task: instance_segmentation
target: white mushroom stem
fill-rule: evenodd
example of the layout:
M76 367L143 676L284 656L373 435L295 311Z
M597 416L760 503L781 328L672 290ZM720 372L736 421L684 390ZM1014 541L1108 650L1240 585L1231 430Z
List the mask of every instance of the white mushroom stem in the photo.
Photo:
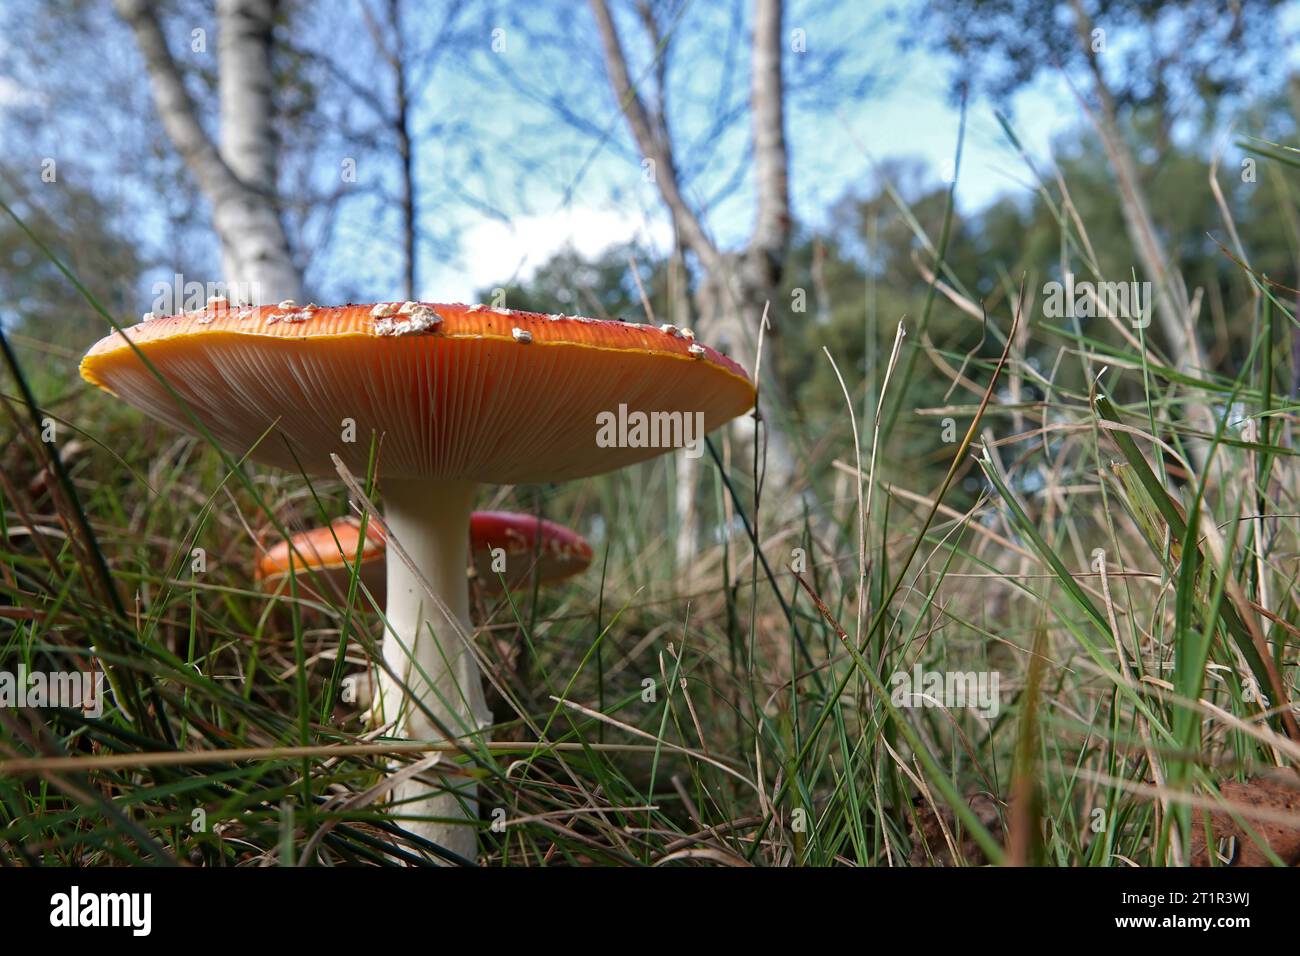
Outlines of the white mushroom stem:
M475 490L473 483L423 480L385 480L382 487L390 543L387 549L387 602L383 657L397 680L381 670L373 704L375 720L393 726L395 734L412 739L438 741L456 738L470 747L483 738L491 718L484 701L479 667L468 643L472 636L467 577L469 526ZM430 780L410 779L393 788L394 813L401 817L435 817L441 820L402 819L404 828L471 860L476 857L477 835L476 785L461 775L432 775ZM421 702L435 721L415 701Z

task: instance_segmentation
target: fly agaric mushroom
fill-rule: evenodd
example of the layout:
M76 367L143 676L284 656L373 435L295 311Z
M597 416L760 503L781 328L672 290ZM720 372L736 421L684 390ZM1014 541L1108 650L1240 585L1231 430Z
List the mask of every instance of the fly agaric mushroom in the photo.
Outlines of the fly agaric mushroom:
M378 704L404 737L435 740L485 734L489 719L471 639L465 571L470 514L477 485L555 482L599 474L654 457L670 449L660 438L676 425L679 442L695 440L753 407L756 389L739 364L683 335L644 325L489 308L407 302L345 307L239 307L213 302L206 309L153 319L109 335L92 346L80 365L83 378L169 425L195 432L192 416L224 447L267 464L318 475L335 473L332 454L355 473L367 469L370 435L378 436L380 485L387 529L398 546L388 548L386 626ZM475 856L477 805L473 781L428 797L425 785L409 780L396 785L392 798L418 818L408 829L463 856ZM598 423L616 412L638 414L639 433L601 440Z
M506 512L476 511L471 515L469 551L472 572L492 594L500 592L502 578L511 589L524 583L535 573L540 584L553 584L579 574L589 566L593 556L590 544L582 535L554 522L531 515ZM369 522L363 545L359 519L346 515L325 526L306 530L268 549L256 566L256 576L266 590L283 591L291 573L320 579L331 594L342 594L348 589L355 564L359 576L376 601L382 603L385 595L384 564L386 539L380 526ZM374 681L368 670L346 676L344 683L352 696L347 700L364 709L372 706ZM299 584L300 590L314 594L311 583Z
M472 514L470 551L474 572L489 592L500 592L503 576L507 587L515 588L526 582L534 573L540 584L556 583L580 573L590 565L593 555L591 545L582 535L563 526L536 516L509 512L477 511ZM498 567L497 557L504 557L504 567Z
M577 532L533 515L522 515L507 511L474 511L469 518L469 572L483 583L487 592L499 593L503 577L508 588L520 587L536 572L538 584L554 584L584 572L591 562L591 544ZM386 539L379 524L365 524L365 545L361 544L361 521L347 515L319 528L310 528L268 549L256 566L256 577L267 591L283 591L292 572L321 579L331 594L346 593L353 569L360 557L357 573L376 602L384 602L383 557ZM347 700L364 709L372 703L374 681L369 671L358 671L342 681L352 696ZM300 591L314 593L310 584L299 584ZM504 568L497 560L504 557Z
M334 520L328 525L302 532L267 549L256 565L255 576L265 590L279 591L284 589L291 574L298 576L300 588L314 594L310 578L315 575L333 593L346 592L354 564L359 563L359 575L362 582L378 601L383 601L385 536L376 522L367 522L364 546L361 541L360 520L346 516Z
M585 571L592 559L592 548L583 536L561 525L530 515L505 512L477 511L471 514L469 552L473 571L490 592L501 590L497 557L505 557L503 571L508 587L517 587L535 572L541 584L555 583ZM360 520L349 515L333 520L329 525L306 530L268 549L256 566L256 576L266 590L283 589L291 570L306 578L309 571L341 593L347 590L353 567L359 557L359 577L378 602L385 600L384 564L386 539L382 528L374 521L367 524L364 546L361 542Z

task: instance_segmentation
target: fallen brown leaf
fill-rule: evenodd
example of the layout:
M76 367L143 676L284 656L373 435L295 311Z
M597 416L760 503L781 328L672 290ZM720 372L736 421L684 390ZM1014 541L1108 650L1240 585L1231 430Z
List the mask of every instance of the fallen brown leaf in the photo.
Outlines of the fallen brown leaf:
M914 802L913 818L909 834L912 846L908 862L914 866L986 866L989 862L986 855L969 833L963 829L958 840L958 826L955 814L948 806L940 806L938 815L930 804L918 797ZM983 793L976 793L967 796L968 806L996 840L1003 843L1003 829L998 804L995 800ZM949 838L957 842L960 859L954 860Z
M1198 810L1194 815L1194 830L1191 837L1191 866L1211 866L1210 851L1217 849L1221 854L1227 849L1230 862L1219 859L1217 864L1244 867L1273 865L1261 844L1265 844L1288 866L1300 865L1300 778L1291 770L1278 770L1262 773L1243 782L1231 781L1220 784L1219 791L1228 807L1207 812L1214 846L1207 845L1206 822L1207 810ZM1251 808L1294 815L1294 822L1263 819L1249 815ZM1232 806L1243 808L1234 817Z

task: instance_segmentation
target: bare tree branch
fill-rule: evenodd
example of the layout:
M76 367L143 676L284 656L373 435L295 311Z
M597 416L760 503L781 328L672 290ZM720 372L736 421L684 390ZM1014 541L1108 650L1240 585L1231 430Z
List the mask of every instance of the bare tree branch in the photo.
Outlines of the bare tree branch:
M624 51L606 0L591 0L591 7L601 39L607 69L612 88L642 154L654 163L655 181L673 220L674 226L684 243L696 254L709 270L717 269L721 263L721 256L692 209L683 197L677 177L677 169L666 124L662 125L662 140L656 133L656 124L647 111L631 80Z

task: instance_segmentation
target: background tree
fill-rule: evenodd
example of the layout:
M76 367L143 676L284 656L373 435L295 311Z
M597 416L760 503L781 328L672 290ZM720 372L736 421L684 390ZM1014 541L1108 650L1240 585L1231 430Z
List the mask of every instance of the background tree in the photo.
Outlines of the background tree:
M238 288L247 288L257 303L303 298L302 274L293 257L281 215L278 176L278 141L273 120L272 34L278 6L277 0L218 0L216 9L218 37L219 136L214 140L205 130L162 27L156 5L148 0L116 0L116 9L131 28L148 72L156 107L166 133L195 178L211 206L214 228L220 241L226 282Z
M143 267L133 242L116 231L112 211L93 192L75 184L58 182L58 166L51 167L52 180L35 182L26 172L0 160L0 182L5 188L4 200L22 220L27 229L20 228L9 216L0 214L0 295L5 317L28 321L42 341L50 344L75 342L85 333L87 307L82 295L65 276L30 240L29 229L77 276L87 291L111 313L129 312L135 305L135 283Z
M1165 159L1179 126L1197 133L1212 129L1222 110L1252 82L1275 72L1272 46L1279 3L1273 0L1224 6L1214 0L1066 0L1045 4L1031 0L958 0L927 4L925 18L931 37L959 57L960 69L954 73L954 87L988 93L1001 102L1050 70L1063 74L1102 145L1119 196L1124 225L1141 274L1154 284L1157 318L1177 368L1205 369L1203 346L1194 327L1186 285L1175 266L1149 196L1149 178ZM1136 149L1134 133L1144 123L1154 134L1146 150Z

